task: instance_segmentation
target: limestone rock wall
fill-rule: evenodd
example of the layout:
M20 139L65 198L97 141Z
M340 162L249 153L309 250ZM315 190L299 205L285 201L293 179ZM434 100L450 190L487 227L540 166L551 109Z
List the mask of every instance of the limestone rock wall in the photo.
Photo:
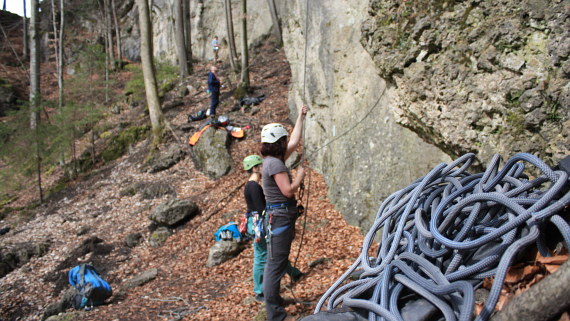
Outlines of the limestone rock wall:
M449 161L449 157L435 147L423 142L415 133L397 124L392 110L395 100L396 88L389 86L379 75L372 59L360 43L361 35L360 27L367 15L368 1L330 0L325 2L309 1L307 37L307 55L305 68L305 1L287 1L283 11L286 15L284 26L284 45L292 72L292 85L289 102L294 120L297 106L305 100L310 108L305 130L306 154L312 166L324 174L329 190L329 196L349 223L368 229L382 201L393 192L409 184L415 179L424 175L434 166L443 161ZM318 215L318 209L313 209L314 215Z
M517 152L531 152L554 165L570 152L570 63L568 59L570 54L570 1L527 0L469 1L450 0L428 1L371 0L369 10L370 17L363 25L362 43L371 55L381 77L388 80L395 88L393 106L397 122L411 129L423 138L454 156L470 151L475 152L481 161L485 162L496 152L507 158Z
M190 2L192 41L192 51L195 59L213 59L211 42L216 34L221 44L220 57L224 61L228 55L228 50L224 1L195 0ZM172 0L154 0L151 9L152 13L154 56L158 61L177 62L174 26L174 4ZM138 9L133 0L128 0L121 5L122 11L122 37L126 45L124 51L128 59L140 60L140 52L138 22ZM271 32L272 23L268 5L266 0L247 0L248 32L248 43L253 44ZM231 0L235 38L238 54L240 53L240 23L241 11L240 0Z

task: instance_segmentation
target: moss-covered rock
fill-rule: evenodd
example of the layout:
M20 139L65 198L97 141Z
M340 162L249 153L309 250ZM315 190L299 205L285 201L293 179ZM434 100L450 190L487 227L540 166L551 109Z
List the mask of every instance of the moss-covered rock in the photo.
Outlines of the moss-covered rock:
M65 313L58 315L53 315L46 319L46 321L74 321L82 319L80 313L76 312L67 312L69 313Z
M43 241L45 242L33 243L25 243L12 245L10 248L0 248L0 279L15 269L22 266L30 261L33 256L40 257L46 254L51 245L51 241Z
M196 168L213 179L217 179L229 173L232 167L233 162L228 150L230 142L227 131L223 129L218 129L214 127L211 127L206 129L195 146L192 148L192 158Z
M152 153L148 158L146 162L149 172L154 173L168 169L175 165L182 160L186 155L186 151L180 146L175 144L171 144L168 148Z
M101 153L101 157L104 162L109 162L118 158L123 155L128 151L129 147L146 138L150 129L150 125L146 125L142 126L133 126L126 129L120 132L119 134L112 138L107 148Z
M162 246L167 239L168 237L172 235L172 233L170 229L166 227L160 227L154 231L151 235L149 239L149 244L153 247L158 247Z
M567 10L565 2L556 1L504 0L500 5L487 1L421 0L410 2L391 0L371 0L369 10L370 16L363 26L361 43L370 54L380 75L395 85L393 109L400 124L412 130L425 140L439 147L453 157L469 152L475 152L479 160L485 164L496 152L507 157L517 151L534 153L553 166L569 152L570 109L561 107L570 105L569 75L564 68L570 57Z

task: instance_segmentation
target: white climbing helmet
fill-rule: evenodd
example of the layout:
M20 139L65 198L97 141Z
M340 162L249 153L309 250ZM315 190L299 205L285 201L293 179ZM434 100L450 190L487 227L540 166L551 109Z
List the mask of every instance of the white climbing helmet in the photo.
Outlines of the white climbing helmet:
M266 125L262 128L261 135L261 142L264 143L274 143L282 137L287 136L288 136L288 133L286 128L282 125L278 123L271 123Z

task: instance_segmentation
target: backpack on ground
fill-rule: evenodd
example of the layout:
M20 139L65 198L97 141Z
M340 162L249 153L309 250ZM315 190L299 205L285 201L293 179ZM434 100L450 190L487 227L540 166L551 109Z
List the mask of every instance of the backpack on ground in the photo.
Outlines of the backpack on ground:
M239 102L240 106L246 105L251 106L257 105L261 103L265 98L265 95L260 95L262 96L252 97L245 97L241 99L240 100Z
M225 240L231 240L235 239L238 243L242 241L242 237L240 232L239 231L238 224L234 222L228 222L230 223L226 224L218 229L214 234L216 241Z
M112 296L112 289L110 285L100 277L94 267L88 264L82 264L75 267L69 271L68 276L69 283L76 289L76 292L73 299L72 304L75 309L80 309L84 308L89 311L93 306L100 305L108 298Z
M195 115L188 115L188 122L195 121L197 121L205 119L207 116L207 111L206 109L198 111Z

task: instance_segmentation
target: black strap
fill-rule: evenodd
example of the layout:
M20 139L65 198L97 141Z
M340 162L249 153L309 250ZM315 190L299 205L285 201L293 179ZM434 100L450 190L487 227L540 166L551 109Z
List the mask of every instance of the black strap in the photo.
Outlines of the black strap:
M84 286L84 276L85 272L86 264L82 264L80 265L79 280L79 284L81 288Z

